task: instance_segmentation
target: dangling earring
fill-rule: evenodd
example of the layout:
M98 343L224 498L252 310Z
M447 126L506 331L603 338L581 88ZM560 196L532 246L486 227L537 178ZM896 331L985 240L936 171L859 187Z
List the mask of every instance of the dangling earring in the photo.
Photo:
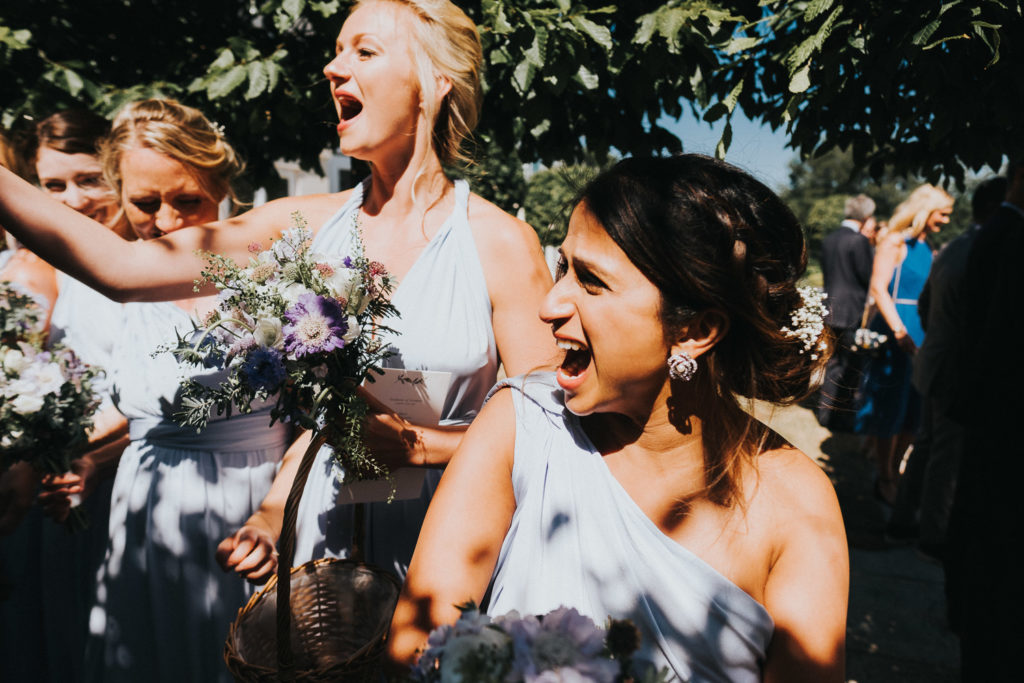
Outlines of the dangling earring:
M690 381L696 373L698 367L697 361L686 352L680 352L670 356L667 361L670 377L684 382Z

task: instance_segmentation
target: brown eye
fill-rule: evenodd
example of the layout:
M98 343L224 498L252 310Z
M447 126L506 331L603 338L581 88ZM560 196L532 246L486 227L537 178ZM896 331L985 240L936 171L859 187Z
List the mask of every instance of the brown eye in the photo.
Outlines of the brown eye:
M43 186L45 190L51 193L58 194L64 192L66 188L66 183L57 181L47 181Z

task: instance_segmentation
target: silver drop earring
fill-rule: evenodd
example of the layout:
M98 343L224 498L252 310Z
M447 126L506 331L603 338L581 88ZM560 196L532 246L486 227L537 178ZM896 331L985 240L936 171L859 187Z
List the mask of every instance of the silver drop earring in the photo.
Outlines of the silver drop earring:
M680 352L670 356L667 361L670 377L684 382L690 381L696 373L698 367L697 361L686 352Z

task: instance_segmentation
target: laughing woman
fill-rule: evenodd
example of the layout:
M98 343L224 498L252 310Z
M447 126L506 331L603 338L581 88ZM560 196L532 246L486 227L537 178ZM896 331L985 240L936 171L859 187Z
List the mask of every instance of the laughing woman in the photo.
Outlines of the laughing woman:
M812 375L820 365L814 321L794 325L794 314L814 313L795 286L806 262L802 231L791 213L771 191L739 170L704 156L687 155L673 158L623 161L591 183L574 211L562 250L561 276L540 308L566 358L556 374L537 373L504 381L483 408L446 471L426 519L392 626L391 657L409 664L431 628L457 619L456 605L489 597L488 612L542 614L566 604L602 623L608 616L633 619L644 639L639 657L685 681L842 681L848 564L843 525L833 488L816 464L742 409L743 398L790 404L808 392Z
M120 241L83 218L45 199L10 173L0 172L0 221L31 248L66 271L115 298L143 300L174 299L192 295L193 282L204 265L195 250L215 251L246 263L249 243L266 243L290 225L291 212L300 211L315 231L313 248L320 253L347 254L361 241L368 258L381 262L400 283L392 299L402 316L393 327L391 366L452 373L439 425L415 425L384 409L370 415L367 426L371 450L390 464L440 468L448 461L494 380L500 362L511 376L550 362L555 347L535 311L551 283L535 233L527 226L470 192L465 182L447 179L441 165L458 159L460 146L477 122L482 94L479 73L482 59L479 35L473 22L448 0L365 0L356 4L337 38L334 58L324 69L338 116L339 147L343 153L370 163L370 177L353 190L337 194L280 199L229 220L134 243ZM326 451L314 466L300 512L298 559L348 554L351 533L350 510L336 506L336 480ZM372 508L367 515L368 558L403 575L438 474L429 471L420 498ZM224 565L252 578L262 578L273 564L273 546L280 529L281 510L296 464L294 457L282 465L282 472L261 512L221 547Z

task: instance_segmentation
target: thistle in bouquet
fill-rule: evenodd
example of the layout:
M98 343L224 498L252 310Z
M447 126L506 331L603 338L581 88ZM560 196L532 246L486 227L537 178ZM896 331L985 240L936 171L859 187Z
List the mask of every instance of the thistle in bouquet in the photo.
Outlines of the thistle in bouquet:
M0 282L0 345L9 348L14 348L18 342L25 342L38 347L42 346L46 338L45 323L45 314L34 297L13 282Z
M454 625L445 625L433 630L429 636L427 646L411 672L410 680L427 683L584 683L658 683L667 680L666 674L649 668L638 674L634 672L632 656L639 646L640 635L635 626L629 620L610 620L605 630L573 608L561 607L543 616L520 616L516 611L494 618L480 612L474 604L470 603L459 607L461 615Z
M365 379L371 380L389 353L381 335L391 331L380 322L398 313L388 300L394 284L382 265L365 259L361 245L352 256L329 256L311 252L312 235L300 214L292 214L295 226L265 248L259 244L250 245L251 258L245 267L219 255L205 253L207 263L199 285L211 283L219 290L217 306L187 338L179 338L172 350L181 361L198 366L223 368L227 376L214 387L193 378L182 383L183 411L177 415L181 424L203 429L212 414L250 413L255 402L272 401L271 422L282 420L313 430L321 441L332 446L347 480L389 478L388 468L375 460L363 441L363 426L368 407L356 389Z

